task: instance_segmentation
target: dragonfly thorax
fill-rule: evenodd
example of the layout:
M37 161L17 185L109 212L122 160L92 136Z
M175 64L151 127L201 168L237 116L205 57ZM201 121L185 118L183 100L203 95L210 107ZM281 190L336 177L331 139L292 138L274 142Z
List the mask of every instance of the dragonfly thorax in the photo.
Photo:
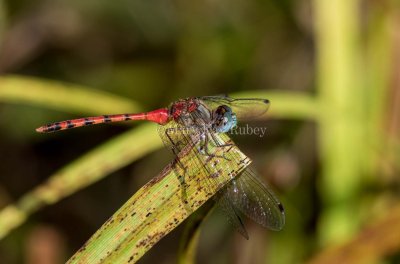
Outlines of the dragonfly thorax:
M170 107L169 111L169 115L175 120L176 120L189 117L192 112L196 111L199 105L199 103L194 99L184 99L173 103Z
M185 126L185 127L197 130L198 132L205 131L209 127L211 127L211 110L199 100L195 98L190 98L188 99L181 100L172 104L170 108L170 115L174 120L180 124Z

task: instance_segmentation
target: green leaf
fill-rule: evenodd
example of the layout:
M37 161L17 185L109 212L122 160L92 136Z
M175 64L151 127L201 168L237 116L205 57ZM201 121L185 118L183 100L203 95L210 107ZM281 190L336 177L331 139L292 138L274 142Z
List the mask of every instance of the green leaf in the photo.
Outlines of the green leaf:
M195 263L196 252L201 230L201 227L204 220L209 214L212 210L215 202L209 201L200 208L194 213L191 216L188 220L185 226L184 232L180 240L179 250L178 255L178 264L190 264Z
M91 89L87 87L79 85L67 83L36 78L9 75L0 77L0 101L6 102L32 104L53 109L79 114L86 113L93 114L116 113L139 112L143 109L135 102L126 98L100 91Z
M184 171L178 163L173 162L164 169L158 176L154 178L133 195L90 239L67 263L134 263L157 242L176 227L210 198L228 182L250 164L250 160L235 146L229 147L229 157L235 156L234 163L227 160L220 162L213 162L222 159L219 157L226 153L224 148L216 148L211 152L215 155L210 159L210 155L196 156L197 145L193 146L188 145L178 155L181 164L189 164L197 158L203 159L202 163L214 165L213 169L220 172L218 177L213 178L213 184L206 184L210 179L209 171L202 166L188 168ZM228 135L215 135L225 142L230 140Z
M361 83L364 65L361 65L360 24L359 9L360 1L356 0L344 1L336 1L314 0L314 5L316 25L316 45L318 53L317 62L318 77L317 82L320 117L318 124L319 151L321 155L322 166L322 175L319 181L319 188L325 205L322 215L319 228L321 241L328 242L339 241L352 235L356 230L359 219L355 211L358 206L352 197L356 197L362 181L363 167L366 155L370 151L367 144L371 139L366 137L367 126L365 121L370 117L365 115L365 110L370 106L364 105L364 98L368 98L368 91Z
M267 99L271 102L271 106L268 111L267 115L274 118L297 119L306 120L304 119L317 120L320 112L319 108L318 101L314 96L301 92L274 91L268 90L270 91L249 91L231 94L232 97L237 98L263 98Z

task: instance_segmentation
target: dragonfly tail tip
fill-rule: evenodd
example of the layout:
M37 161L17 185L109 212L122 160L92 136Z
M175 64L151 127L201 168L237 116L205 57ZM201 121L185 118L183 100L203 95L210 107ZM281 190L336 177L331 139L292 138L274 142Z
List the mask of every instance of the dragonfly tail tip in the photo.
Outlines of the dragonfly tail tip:
M40 133L44 133L45 131L44 127L40 127L35 129L36 131L36 132Z

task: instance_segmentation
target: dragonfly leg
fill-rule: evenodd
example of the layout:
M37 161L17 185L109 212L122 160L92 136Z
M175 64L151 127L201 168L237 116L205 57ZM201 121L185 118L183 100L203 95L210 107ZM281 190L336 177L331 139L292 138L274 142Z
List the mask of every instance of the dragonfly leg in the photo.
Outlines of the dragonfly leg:
M177 147L177 143L175 143L173 139L169 133L174 132L175 132L179 129L173 128L169 128L165 130L165 134L168 139L170 142L172 147L171 148L172 151L175 157L173 163L174 165L178 165L183 171L182 183L184 184L185 180L185 176L187 171L187 167L181 162L179 156L178 157L179 148Z
M178 165L183 171L183 175L181 181L182 184L185 184L185 178L187 171L187 167L183 165L183 164L180 160L178 156L177 155L173 161L173 165Z
M207 155L209 157L214 158L212 157L222 158L228 161L229 161L231 160L224 155L225 154L221 155L217 155L209 153L208 145L209 141L209 139L207 135L205 138L203 147L205 155ZM218 145L219 146L215 146L218 148L222 147ZM213 140L216 142L218 141Z
M170 141L171 145L171 149L176 157L177 155L177 150L179 153L179 149L178 146L181 142L180 141L176 142L175 142L170 134L171 132L173 133L177 131L179 129L173 128L168 128L165 130L165 134L169 141Z
M216 148L220 148L231 147L225 152L229 152L230 150L234 145L233 143L228 143L220 144L219 142L213 133L210 133L210 134L213 139L213 140L216 144ZM223 155L222 155L224 159L229 161L231 159L227 158L226 157L224 153Z

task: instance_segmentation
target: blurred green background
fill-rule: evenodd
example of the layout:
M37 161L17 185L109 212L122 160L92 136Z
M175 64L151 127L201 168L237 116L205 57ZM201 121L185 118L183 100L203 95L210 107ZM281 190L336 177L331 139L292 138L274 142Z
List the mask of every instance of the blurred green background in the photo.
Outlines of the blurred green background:
M224 216L215 211L203 225L196 258L198 263L400 263L400 257L400 141L400 74L400 3L395 0L334 0L173 1L102 0L12 1L0 0L0 205L0 263L63 263L139 188L162 170L172 157L162 146L156 134L156 127L137 124L98 126L45 135L35 133L35 128L48 122L91 115L142 111L162 107L179 98L227 93L238 96L266 97L271 100L270 119L256 124L268 128L266 137L233 137L241 149L252 159L261 176L272 185L286 209L287 224L281 232L270 232L248 221L250 240L246 241L226 224ZM179 242L184 229L180 226L162 240L143 257L140 263L177 263Z

